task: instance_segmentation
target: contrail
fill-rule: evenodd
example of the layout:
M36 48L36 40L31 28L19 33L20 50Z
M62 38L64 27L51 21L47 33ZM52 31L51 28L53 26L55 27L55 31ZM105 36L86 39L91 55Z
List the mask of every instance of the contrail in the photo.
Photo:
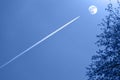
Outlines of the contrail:
M75 18L70 21L56 30L45 37L39 41L35 43L35 44L31 46L19 54L7 62L0 66L0 69L6 66L10 63L12 62L27 52L33 48L47 39L55 34L69 25L81 17L79 16Z

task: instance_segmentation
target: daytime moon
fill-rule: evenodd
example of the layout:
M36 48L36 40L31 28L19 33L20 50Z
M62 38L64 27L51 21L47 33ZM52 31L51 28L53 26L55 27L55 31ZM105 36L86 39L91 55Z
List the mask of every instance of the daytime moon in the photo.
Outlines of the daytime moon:
M92 5L91 5L88 10L89 10L90 14L95 15L97 12L98 11L96 6Z

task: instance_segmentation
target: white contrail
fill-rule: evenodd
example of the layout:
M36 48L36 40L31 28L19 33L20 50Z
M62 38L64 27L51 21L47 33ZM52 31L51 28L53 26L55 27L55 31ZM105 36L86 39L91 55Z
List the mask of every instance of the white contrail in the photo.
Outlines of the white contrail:
M79 16L75 18L70 21L61 27L56 30L45 37L39 41L37 42L33 45L28 48L16 56L7 62L0 66L0 68L2 68L6 66L10 63L18 58L33 48L47 39L52 36L56 33L58 32L72 23L78 19L79 19L80 16Z

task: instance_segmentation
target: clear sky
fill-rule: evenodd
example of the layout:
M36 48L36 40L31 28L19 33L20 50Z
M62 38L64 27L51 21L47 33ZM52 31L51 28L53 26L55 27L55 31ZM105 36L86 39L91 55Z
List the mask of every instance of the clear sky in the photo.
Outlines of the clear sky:
M99 32L99 28L96 24L100 23L102 18L104 17L105 13L104 9L108 3L107 0L0 0L0 65L4 64L6 62L17 55L21 52L29 47L47 35L63 25L72 19L78 16L82 16L78 20L67 27L63 30L53 36L31 50L24 55L17 59L16 60L0 70L0 80L86 80L86 71L85 66L86 68L89 64L91 60L91 56L95 54L96 49L97 49L94 43L97 41L96 36ZM88 10L88 9L90 5L94 5L98 7L98 13L95 15L91 15Z

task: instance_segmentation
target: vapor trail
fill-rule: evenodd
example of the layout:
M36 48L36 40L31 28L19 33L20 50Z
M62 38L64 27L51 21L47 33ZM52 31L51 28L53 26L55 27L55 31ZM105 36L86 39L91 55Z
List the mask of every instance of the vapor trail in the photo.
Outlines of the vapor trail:
M47 39L55 34L69 25L78 19L79 19L80 16L79 16L75 18L70 21L56 30L45 37L39 41L37 42L33 45L28 48L16 56L7 62L0 66L0 69L8 65L8 64L12 62L27 52L33 48Z

